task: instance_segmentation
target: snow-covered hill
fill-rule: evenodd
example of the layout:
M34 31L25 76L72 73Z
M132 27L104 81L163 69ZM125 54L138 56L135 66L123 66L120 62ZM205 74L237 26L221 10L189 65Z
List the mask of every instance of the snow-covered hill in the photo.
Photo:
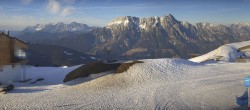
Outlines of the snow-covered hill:
M103 73L105 76L97 78L91 75L85 78L80 78L62 85L63 77L68 72L79 66L64 68L53 68L27 67L27 78L44 78L45 80L30 85L30 82L22 83L15 83L16 87L11 93L5 94L0 96L0 107L4 109L67 109L144 109L148 110L155 109L159 110L164 109L233 109L239 107L236 103L236 95L239 96L243 94L245 90L243 83L243 78L250 75L250 63L230 63L207 65L203 65L180 59L151 59L147 60L142 60L144 63L135 64L125 72L117 74L111 74Z
M244 50L241 50L239 49L250 45L250 41L243 41L245 42L233 43L224 45L206 54L193 58L189 59L191 61L201 63L199 62L204 62L210 60L217 60L215 59L222 61L226 61L233 62L238 58L245 58L249 57L249 53L248 52L244 52Z

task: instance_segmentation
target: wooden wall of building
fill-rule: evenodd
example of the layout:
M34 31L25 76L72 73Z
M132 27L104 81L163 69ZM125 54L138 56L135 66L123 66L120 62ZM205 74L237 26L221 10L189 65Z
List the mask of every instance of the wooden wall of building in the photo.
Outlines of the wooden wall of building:
M23 42L15 38L9 37L8 35L1 33L0 34L0 66L5 65L9 65L13 63L14 51L16 49L25 49L29 47Z
M11 59L11 52L10 45L11 41L10 43L10 38L7 38L9 37L3 34L0 34L0 66L10 64L11 62L10 63Z

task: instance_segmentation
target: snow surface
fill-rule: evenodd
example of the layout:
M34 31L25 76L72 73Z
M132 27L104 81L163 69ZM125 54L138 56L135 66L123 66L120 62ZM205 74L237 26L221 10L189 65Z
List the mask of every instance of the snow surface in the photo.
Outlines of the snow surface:
M91 56L90 58L93 59L98 59L96 58Z
M17 86L16 90L12 92L23 93L27 93L40 92L48 90L53 90L51 89L56 88L63 87L63 80L67 74L75 69L81 65L77 65L79 66L66 67L68 66L56 67L40 67L26 66L24 67L25 75L26 79L30 79L32 80L26 83L15 83L15 86ZM43 78L45 80L37 82L35 84L31 84L29 83L33 82L39 78Z
M39 31L43 29L44 27L44 25L39 24L35 26L38 27L34 29L37 31Z
M68 56L70 56L74 54L66 51L64 51L64 55L65 54Z
M211 59L215 59L221 57L220 60L225 61L233 62L237 58L243 57L243 53L241 52L237 52L238 48L243 47L249 45L250 45L250 41L246 41L242 42L234 43L224 45L218 48L217 49L210 52L201 56L199 56L194 58L188 59L191 61L200 63L201 62L207 61Z
M241 96L245 90L243 83L245 77L250 75L250 63L229 63L219 64L217 63L204 65L181 59L149 59L147 60L141 60L145 63L136 64L132 66L125 72L117 74L108 74L111 72L105 72L85 78L80 78L65 84L62 83L63 78L66 74L79 66L65 68L45 67L27 67L27 77L34 79L43 77L45 79L34 84L26 83L15 83L16 87L12 92L0 96L0 109L58 109L56 110L69 109L144 109L148 110L155 109L190 109L194 110L199 109L228 109L237 108L236 99L236 95Z
M125 17L120 17L115 20L111 21L108 25L108 27L110 27L114 25L124 25L124 26L128 25L129 22L129 18L131 17L127 16Z

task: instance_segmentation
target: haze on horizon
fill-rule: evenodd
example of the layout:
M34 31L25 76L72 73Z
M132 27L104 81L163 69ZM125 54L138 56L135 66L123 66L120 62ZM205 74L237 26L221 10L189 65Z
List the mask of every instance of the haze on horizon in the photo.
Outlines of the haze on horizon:
M39 24L55 23L60 22L69 23L74 21L87 24L91 26L105 26L111 21L116 18L120 16L130 16L143 17L162 16L171 14L179 20L183 21L187 21L191 23L203 22L207 22L215 24L226 24L224 25L235 23L250 23L250 16L249 12L250 8L250 0L201 0L145 0L0 0L0 30L21 30L28 26Z

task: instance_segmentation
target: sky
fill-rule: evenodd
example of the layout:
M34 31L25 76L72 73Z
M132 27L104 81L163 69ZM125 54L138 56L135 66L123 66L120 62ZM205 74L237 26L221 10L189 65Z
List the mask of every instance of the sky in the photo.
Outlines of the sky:
M207 22L215 24L222 24L226 25L234 23L250 23L250 0L0 0L0 30L21 30L28 26L32 26L38 24L44 24L62 22L66 23L77 22L87 24L90 26L105 26L111 21L118 17L123 16L149 17L158 16L163 16L171 14L178 20L183 21L187 21L191 23L203 22Z

